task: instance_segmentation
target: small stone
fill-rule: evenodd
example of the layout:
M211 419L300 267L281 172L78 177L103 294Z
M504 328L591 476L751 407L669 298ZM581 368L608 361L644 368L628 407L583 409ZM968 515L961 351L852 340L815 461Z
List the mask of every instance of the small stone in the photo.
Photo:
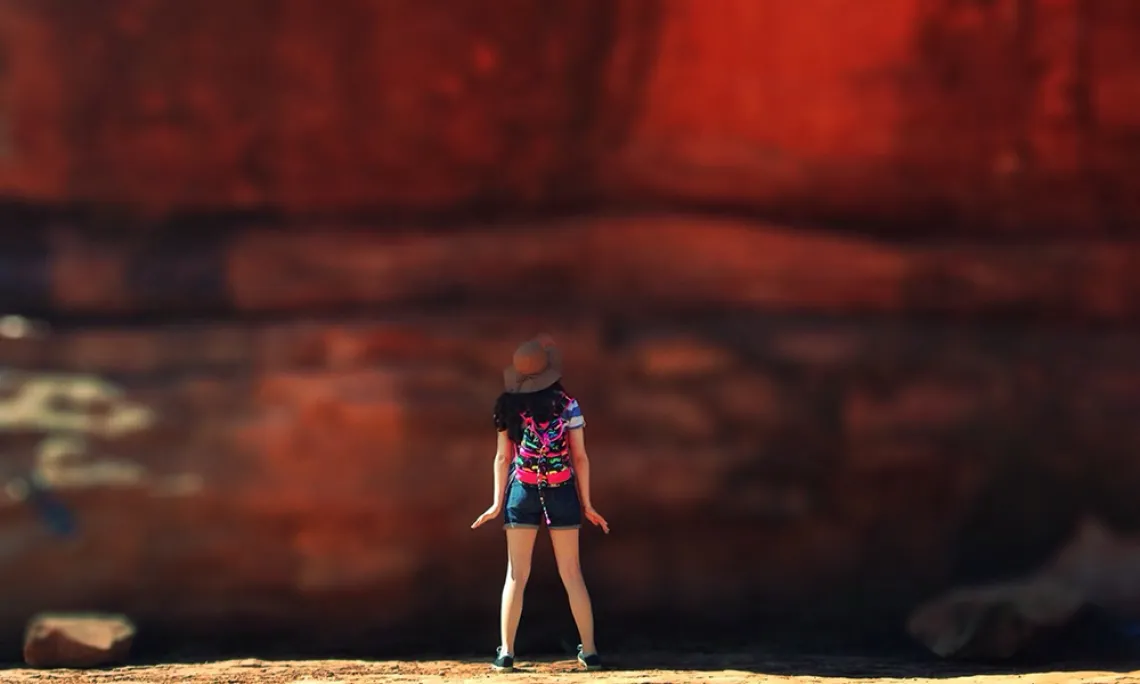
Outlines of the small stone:
M726 349L694 340L681 339L661 340L644 344L640 350L639 357L642 372L651 377L671 378L692 377L707 377L731 368L735 362L733 354Z
M771 342L772 349L779 357L807 366L832 367L850 363L858 354L863 342L862 338L855 333L841 330L793 330L777 335Z
M44 668L91 668L124 662L128 656L136 631L134 624L125 616L96 614L75 615L61 614L42 614L36 616L29 622L25 635L23 654L25 662L31 667Z
M647 429L659 434L669 434L700 439L710 439L717 434L716 416L696 398L679 392L631 393L617 393L612 399L612 409L616 418Z

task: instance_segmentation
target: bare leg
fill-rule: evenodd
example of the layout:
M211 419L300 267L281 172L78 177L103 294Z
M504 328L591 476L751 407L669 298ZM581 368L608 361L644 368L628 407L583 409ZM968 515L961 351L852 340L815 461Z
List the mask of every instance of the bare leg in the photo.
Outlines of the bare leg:
M580 634L582 649L585 654L597 653L595 641L592 605L579 563L579 529L551 530L552 543L560 576L567 592L571 610Z
M526 584L530 575L532 555L538 530L534 528L507 528L506 533L508 552L508 562L507 573L502 595L501 614L501 647L505 653L514 654L515 639L520 621Z

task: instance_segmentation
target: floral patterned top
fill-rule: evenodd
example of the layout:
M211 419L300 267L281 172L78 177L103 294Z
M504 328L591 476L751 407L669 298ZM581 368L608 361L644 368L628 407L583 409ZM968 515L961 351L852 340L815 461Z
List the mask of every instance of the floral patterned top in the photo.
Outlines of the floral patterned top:
M516 477L525 484L536 484L541 487L563 484L571 479L573 474L569 446L569 431L586 426L579 404L574 398L564 394L565 407L561 414L548 422L540 424L527 414L522 415L522 441L517 446L514 468Z

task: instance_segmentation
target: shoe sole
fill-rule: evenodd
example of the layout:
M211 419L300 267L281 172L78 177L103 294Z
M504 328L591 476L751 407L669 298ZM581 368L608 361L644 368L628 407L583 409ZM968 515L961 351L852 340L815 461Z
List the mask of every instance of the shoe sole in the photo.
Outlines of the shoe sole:
M491 667L493 671L500 672L511 672L514 670L514 666L504 666L492 665Z
M597 671L603 669L602 665L591 666L581 661L577 661L581 668L587 671Z

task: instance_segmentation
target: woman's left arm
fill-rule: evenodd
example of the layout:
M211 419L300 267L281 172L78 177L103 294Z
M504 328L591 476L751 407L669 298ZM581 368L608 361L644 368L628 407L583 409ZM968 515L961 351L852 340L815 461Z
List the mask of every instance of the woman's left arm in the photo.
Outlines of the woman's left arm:
M477 528L500 514L504 506L505 493L511 459L513 455L513 448L506 431L499 431L497 445L493 466L493 482L494 489L492 505L471 525L472 529Z

